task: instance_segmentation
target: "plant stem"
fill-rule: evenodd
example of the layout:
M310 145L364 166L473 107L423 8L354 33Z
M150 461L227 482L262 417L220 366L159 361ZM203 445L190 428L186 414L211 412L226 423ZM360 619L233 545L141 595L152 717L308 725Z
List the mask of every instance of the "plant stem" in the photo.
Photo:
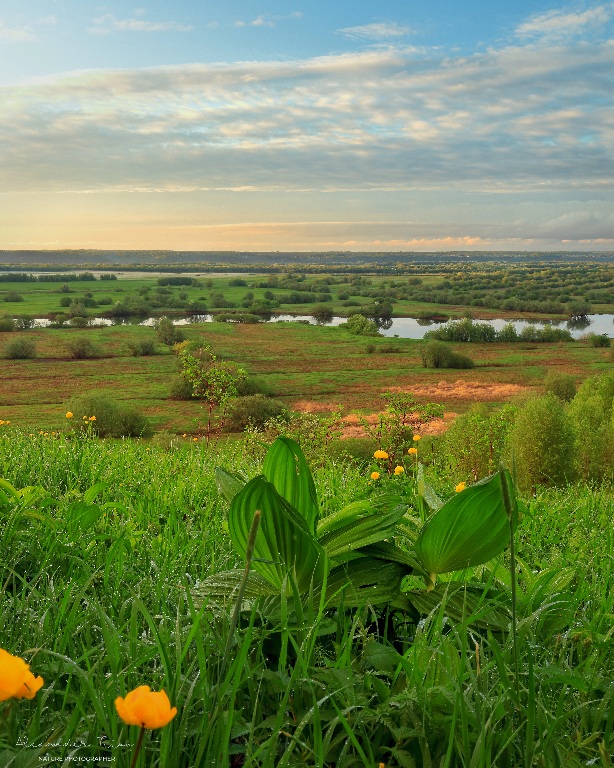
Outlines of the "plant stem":
M145 731L145 727L143 725L140 730L130 766L130 768L135 768L142 745L143 740Z

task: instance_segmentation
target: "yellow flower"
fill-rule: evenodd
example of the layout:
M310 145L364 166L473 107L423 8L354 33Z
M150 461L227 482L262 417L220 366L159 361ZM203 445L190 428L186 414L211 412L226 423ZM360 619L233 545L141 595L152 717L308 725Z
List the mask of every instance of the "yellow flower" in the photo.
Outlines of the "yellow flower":
M380 473L376 471L373 471L370 476L372 480L378 480L380 477Z
M389 458L388 453L382 450L376 450L374 454L374 458L379 459L387 459Z
M4 424L4 420L0 420L0 425L3 425Z
M177 714L177 707L171 708L167 694L163 691L152 692L148 686L140 686L127 694L125 698L119 697L115 700L116 709L121 719L128 725L136 725L143 728L154 729L166 726Z
M69 411L66 414L66 418L68 419L72 419L73 417L73 413Z
M193 439L193 442L197 442L198 440L197 436L196 438L195 436Z
M394 474L398 476L399 475L403 474L404 472L405 471L403 466L397 465L394 470Z
M93 415L91 416L90 416L88 420L91 422L96 421L96 417L97 416Z
M465 490L467 486L466 482L462 481L455 488L455 492L459 493Z
M416 448L414 447L412 447L408 449L408 454L411 455L417 455L418 452Z
M185 438L187 437L187 433L183 433L183 437Z
M421 436L419 435L414 435L413 437L413 441L416 442L420 440L421 438Z
M10 420L6 420L4 423L7 425L10 425L11 421L10 423Z
M22 698L33 699L37 692L44 684L43 678L39 676L35 678L29 670L29 665L22 659L12 655L5 650L0 648L0 701L5 701L11 698Z

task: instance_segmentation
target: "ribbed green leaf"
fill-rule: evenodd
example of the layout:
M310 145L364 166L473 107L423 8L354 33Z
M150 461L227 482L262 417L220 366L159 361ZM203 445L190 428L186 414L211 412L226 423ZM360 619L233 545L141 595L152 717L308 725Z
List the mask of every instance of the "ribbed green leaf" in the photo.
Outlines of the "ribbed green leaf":
M492 477L457 494L432 515L419 535L415 545L416 553L425 570L432 575L460 570L487 562L503 551L509 543L510 527L503 500L499 472Z
M319 538L319 542L324 548L330 558L335 558L364 546L378 542L393 535L396 525L405 513L406 508L403 504L381 514L372 512L367 516L362 517L334 530Z
M420 613L428 614L437 609L443 604L443 612L455 622L465 621L480 628L496 630L507 630L511 619L508 595L494 591L486 585L467 584L462 582L441 582L432 591L420 590L413 590L406 593L411 602Z
M246 480L239 476L231 473L220 467L216 467L214 473L215 480L218 491L227 501L231 501L238 492L243 488L246 483Z
M315 485L308 465L300 446L292 439L285 437L278 437L268 450L263 466L263 473L267 480L273 484L280 495L295 508L306 521L309 532L315 536L319 512Z
M236 600L239 587L244 575L244 569L236 569L236 570L220 572L211 576L195 585L191 590L195 605L198 609L203 603L219 605L226 605ZM257 597L271 595L278 595L279 591L272 585L252 570L250 571L244 595L244 600L252 600Z
M421 565L412 554L407 552L394 544L386 541L382 541L359 548L358 552L364 556L372 557L386 561L396 562L407 567L407 574L416 571L420 574L424 573Z
M399 594L400 585L403 578L407 573L406 566L393 562L384 562L379 559L363 557L350 561L332 569L328 577L326 595L326 602L329 607L336 607L343 604L345 608L359 607L367 604L374 605L393 602Z
M418 493L425 501L431 510L435 511L441 508L444 503L432 488L426 481L424 477L424 467L420 462L418 469L417 477L418 483Z
M382 495L354 502L331 514L319 520L317 528L317 536L318 540L330 533L346 526L363 518L388 512L404 503L402 497L396 494L382 494Z
M323 580L328 560L325 552L311 534L304 519L277 491L272 483L261 475L250 480L232 500L229 512L229 532L233 545L241 557L246 557L247 539L255 511L260 509L261 517L251 566L274 586L281 590L286 574L293 573L300 592L307 591L313 581L316 586Z

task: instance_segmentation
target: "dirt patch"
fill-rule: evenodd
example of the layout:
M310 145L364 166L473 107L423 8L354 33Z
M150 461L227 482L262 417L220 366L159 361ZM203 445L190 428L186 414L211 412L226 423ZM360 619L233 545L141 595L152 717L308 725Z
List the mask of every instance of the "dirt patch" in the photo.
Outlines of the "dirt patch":
M339 408L339 404L337 404L302 400L296 402L291 406L293 410L308 413L330 413Z
M515 384L474 382L458 380L454 382L442 381L427 385L412 385L410 389L398 387L391 387L390 391L410 391L412 395L422 398L427 398L435 400L465 400L477 402L494 401L501 401L530 390L532 388Z
M359 438L366 437L367 433L357 414L350 414L342 419L343 425L341 438ZM434 420L420 430L420 435L439 435L445 433L458 414L452 411L444 412L443 418ZM377 413L362 417L369 424L376 424L381 414Z

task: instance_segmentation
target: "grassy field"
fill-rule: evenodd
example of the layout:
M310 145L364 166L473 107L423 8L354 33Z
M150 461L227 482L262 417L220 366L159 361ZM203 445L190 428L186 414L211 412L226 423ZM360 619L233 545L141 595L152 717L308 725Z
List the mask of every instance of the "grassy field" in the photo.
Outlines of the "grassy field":
M0 703L0 764L29 768L51 760L67 765L76 759L128 768L139 729L121 724L113 700L139 685L165 690L179 713L164 729L147 732L138 765L165 768L310 766L321 768L425 768L429 766L487 768L610 766L614 749L614 671L612 533L613 503L612 491L573 486L561 491L541 490L526 502L516 537L519 572L517 642L510 633L452 618L445 605L397 627L394 644L383 617L372 609L319 611L302 625L282 627L282 654L276 644L281 628L247 600L235 632L229 624L229 612L193 602L195 584L223 570L244 565L231 546L226 520L228 506L215 489L214 468L217 464L250 477L260 472L261 455L240 442L184 445L168 451L137 441L104 441L35 435L12 428L0 437L0 474L16 489L41 486L16 495L7 485L0 486L0 646L24 658L45 683L34 699ZM314 477L324 519L355 499L374 500L382 490L402 494L411 516L420 514L412 473L369 481L369 468L331 461L322 448ZM486 579L510 598L510 560L507 552L488 565L449 576L474 582ZM454 479L428 470L429 480L444 499L454 495Z
M448 411L463 412L473 402L500 403L529 391L538 391L546 371L553 369L570 373L578 381L611 367L610 349L591 348L586 342L547 344L455 344L477 362L473 370L423 369L420 352L424 342L404 339L354 337L342 328L285 323L252 325L217 323L186 325L187 339L207 341L219 358L233 360L245 367L249 374L263 380L288 407L298 410L331 410L341 404L345 412L373 413L382 409L382 392L398 387L413 393L419 402L440 402ZM157 430L196 433L203 412L196 401L169 400L170 387L177 374L177 358L168 347L156 342L156 356L134 357L129 354L129 344L156 338L154 329L135 325L124 325L102 328L49 328L0 334L0 352L17 337L34 341L37 357L29 360L3 360L0 369L0 418L32 430L57 430L64 426L65 403L76 393L102 390L147 414ZM101 354L96 359L72 360L67 345L76 338L90 338Z

